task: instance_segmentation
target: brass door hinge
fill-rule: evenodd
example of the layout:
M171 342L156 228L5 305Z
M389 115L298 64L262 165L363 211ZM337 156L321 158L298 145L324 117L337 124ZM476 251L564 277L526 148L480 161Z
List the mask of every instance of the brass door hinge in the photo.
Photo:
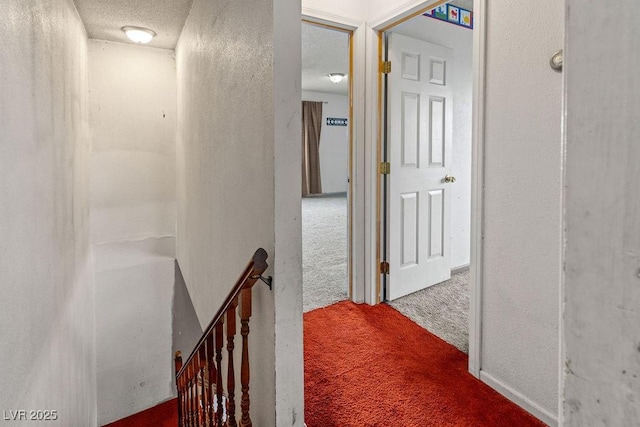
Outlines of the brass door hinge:
M380 72L384 74L389 74L391 71L391 61L381 61L380 66Z
M380 274L389 274L389 263L386 261L382 261L380 264Z
M390 174L390 163L388 162L381 162L380 165L380 173L384 175L386 175Z

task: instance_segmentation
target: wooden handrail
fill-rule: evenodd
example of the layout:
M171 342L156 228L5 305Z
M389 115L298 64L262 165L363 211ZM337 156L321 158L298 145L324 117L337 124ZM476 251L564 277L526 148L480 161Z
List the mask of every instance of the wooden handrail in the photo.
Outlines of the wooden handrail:
M251 292L253 286L259 279L270 285L262 276L268 265L266 261L268 256L265 250L260 247L254 254L251 260L205 330L192 352L184 363L179 350L175 356L176 383L178 392L178 410L179 426L208 426L251 427L249 389L250 372L248 347L249 321L251 314ZM242 361L240 369L241 397L240 405L241 417L238 425L236 421L235 376L233 359L234 341L236 333L236 317L239 313L240 318L242 343ZM222 361L226 335L227 365L227 395L224 394L223 384Z

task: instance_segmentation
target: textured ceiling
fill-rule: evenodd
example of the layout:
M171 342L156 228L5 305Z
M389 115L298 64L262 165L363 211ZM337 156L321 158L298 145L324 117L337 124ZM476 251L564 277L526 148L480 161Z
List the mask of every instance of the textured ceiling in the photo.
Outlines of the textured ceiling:
M303 23L302 28L302 90L323 92L344 95L348 95L348 83L346 79L337 84L329 81L328 73L342 73L348 76L349 70L349 37L347 33Z
M132 43L120 29L124 26L139 26L151 29L158 34L147 46L174 49L190 10L193 0L74 0L90 38L117 42ZM347 33L303 23L302 28L302 90L348 95L348 83L346 79L337 84L331 82L328 77L329 73L339 72L348 75L349 67L349 50ZM469 10L473 9L473 0L455 0L450 3Z
M147 46L170 49L174 49L176 45L192 4L193 0L75 0L76 6L90 38L117 42L132 43L120 29L124 26L141 26L155 31L157 35Z
M473 11L473 0L453 0L449 2L448 3L454 6L458 7L471 11Z

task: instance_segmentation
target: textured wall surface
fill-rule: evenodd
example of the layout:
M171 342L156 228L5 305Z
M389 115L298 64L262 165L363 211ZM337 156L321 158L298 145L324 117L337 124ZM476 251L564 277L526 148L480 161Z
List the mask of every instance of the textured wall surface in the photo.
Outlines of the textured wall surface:
M577 427L604 426L640 426L640 178L638 135L640 131L640 82L636 76L640 63L640 11L632 0L616 3L627 13L619 14L597 2L587 3L569 0L567 12L567 43L565 53L566 114L565 227L564 313L563 318L564 353L562 363L564 375L563 415L564 425Z
M557 415L559 335L559 296L561 265L561 167L562 163L561 132L562 75L553 71L548 64L551 55L563 46L563 3L552 0L516 3L500 0L488 1L487 22L486 92L484 172L483 298L482 307L482 370L503 387L507 387L551 418ZM526 20L516 20L512 16L527 16Z
M0 405L2 410L56 410L59 420L43 424L65 426L96 426L96 396L93 275L91 261L89 218L89 155L87 85L87 44L85 31L70 0L28 2L10 0L1 2L2 24L0 28L0 182L0 295L0 335L2 339L0 355Z
M472 80L473 76L472 61L472 48L473 34L471 30L426 17L418 16L396 27L391 31L450 48L454 50L452 69L452 81L454 92L452 146L453 144L452 175L456 177L456 183L452 186L451 223L451 268L469 265L470 259L471 185L472 134Z
M269 264L273 265L274 249L274 161L273 40L273 7L269 1L233 2L225 3L196 0L177 47L178 93L177 178L178 225L177 258L201 325L206 327L256 249L262 246L270 255ZM275 424L274 399L274 299L268 288L259 283L254 289L253 312L251 323L251 371L252 417L254 425L270 426Z
M330 0L302 0L302 8L306 8L324 13L333 15L337 17L342 17L364 22L366 19L368 8L368 4L366 0L354 0L350 1Z
M103 425L139 412L173 397L172 324L172 302L174 286L175 259L169 258L158 262L136 263L128 267L96 271L96 333L98 354L96 358L98 410L98 424Z
M349 128L345 126L326 126L326 117L339 118L348 118L348 97L339 95L309 91L304 91L302 99L306 101L317 101L324 102L323 109L322 125L320 147L320 164L323 193L347 192L348 178Z
M269 273L274 275L273 292L260 282L254 287L250 342L251 382L251 412L254 425L266 426L281 425L303 426L302 295L301 287L300 158L301 121L300 60L300 37L300 4L295 0L257 0L221 4L202 0L196 0L177 47L178 92L177 151L177 258L201 325L206 326L256 249L261 246L269 253Z
M174 237L176 216L175 199L175 151L176 83L175 59L173 51L125 44L91 40L89 44L90 86L90 125L92 137L91 172L91 212L92 240L94 245L116 242Z
M175 154L176 76L174 51L132 45L91 40L89 44L89 83L90 125L92 136L91 169L91 219L96 277L96 318L98 422L102 425L141 411L173 396L172 355L172 303L175 273Z

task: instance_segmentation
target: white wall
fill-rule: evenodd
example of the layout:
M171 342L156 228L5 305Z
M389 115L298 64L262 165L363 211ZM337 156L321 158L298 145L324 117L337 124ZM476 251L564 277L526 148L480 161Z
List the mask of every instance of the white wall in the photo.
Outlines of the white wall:
M617 2L614 9L595 3L585 7L580 1L568 0L567 4L565 60L565 130L566 152L565 175L565 247L563 335L564 341L562 364L564 380L563 411L564 425L580 427L601 426L640 426L640 239L640 146L637 141L640 130L640 85L636 72L640 64L640 10L634 1Z
M98 420L101 425L117 420L157 404L172 396L172 302L175 273L175 153L176 77L174 51L92 40L89 45L90 124L92 136L91 171L91 219L96 275L96 305Z
M233 2L224 5L204 0L195 0L177 48L178 96L177 176L178 180L178 228L177 257L201 325L206 326L256 249L263 246L269 254L270 271L274 276L274 292L259 282L254 288L250 343L251 381L251 410L253 423L260 426L289 425L301 426L303 421L302 342L300 234L300 44L290 40L300 40L300 5L292 0Z
M481 378L525 404L551 423L557 414L558 367L559 337L558 333L559 293L561 266L561 169L562 161L561 136L562 76L550 69L549 60L552 54L563 46L563 13L562 2L547 0L535 2L514 2L503 0L488 1L487 19L484 151L484 198L483 261ZM526 15L526 21L513 18Z
M411 37L451 48L454 52L452 68L453 72L452 84L454 92L452 146L452 175L456 177L456 183L452 185L451 226L451 264L452 268L470 265L471 184L472 134L472 97L473 71L472 64L473 32L469 29L458 26L424 16L418 16L395 27L391 31Z
M311 12L315 15L326 15L327 18L332 18L340 20L342 18L364 22L366 20L368 9L368 0L352 0L348 1L332 0L302 0L302 7L304 12Z
M302 101L309 101L324 102L323 109L320 145L320 163L322 186L323 193L333 193L346 192L348 187L348 176L349 130L348 126L327 126L326 117L339 118L349 118L348 103L348 97L339 95L309 91L302 91Z
M170 50L156 49L134 45L92 40L90 44L90 120L92 139L91 174L92 178L91 201L92 240L94 245L119 241L143 240L153 238L174 237L176 217L175 202L175 138L176 78L174 52Z
M96 397L93 276L91 258L88 203L89 195L88 176L89 154L87 89L87 50L86 33L71 0L31 2L11 1L2 3L2 24L0 28L0 114L2 121L0 128L0 273L0 335L2 339L0 385L0 402L3 410L30 409L56 410L59 421L45 423L58 426L96 426Z
M549 57L563 45L562 4L551 0L516 3L498 0L488 2L487 64L484 170L485 183L482 246L483 262L479 267L484 285L482 307L481 379L552 424L557 414L558 354L558 301L560 269L561 175L560 125L561 113L561 77L549 68ZM377 101L377 41L373 28L386 25L393 16L403 16L424 6L422 1L382 0L354 6L354 10L345 11L338 1L307 1L302 4L309 15L325 21L333 20L358 27L359 40L353 53L366 61L365 106L373 106ZM365 283L375 284L377 269L375 262L375 206L373 192L364 200L364 249ZM364 134L358 133L356 144L366 152L356 154L364 160L365 174L359 175L370 188L375 188L375 176L365 171L376 169L375 156L370 155L376 144L376 113L369 111L364 114L366 121ZM365 292L365 301L375 301L375 286L370 286ZM358 95L354 100L356 106L363 100ZM527 16L526 22L521 20L516 16ZM368 24L359 25L358 20Z

